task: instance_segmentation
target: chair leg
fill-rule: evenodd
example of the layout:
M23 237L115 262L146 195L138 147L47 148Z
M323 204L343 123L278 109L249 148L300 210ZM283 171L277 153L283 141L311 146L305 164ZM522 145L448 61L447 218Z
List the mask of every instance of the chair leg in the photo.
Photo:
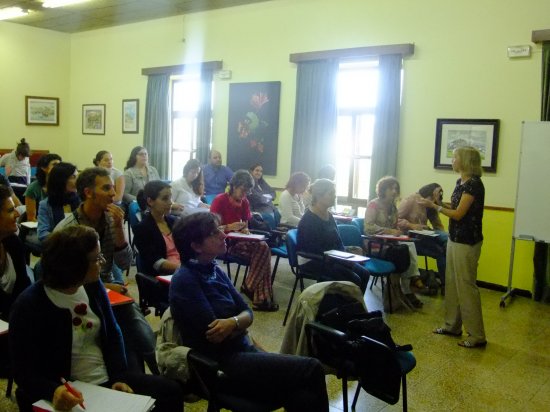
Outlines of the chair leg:
M425 262L425 269L428 270L428 256L426 255L424 256Z
M343 375L345 376L342 376L342 384L343 404L343 411L346 412L348 411L348 397L347 390L348 392L347 376Z
M237 281L238 279L241 266L242 265L238 264L237 269L235 276L234 282L233 282L235 287L236 287Z
M407 401L407 395L406 378L406 374L403 374L402 377L402 387L403 407L403 412L407 412L408 408Z
M358 381L357 387L355 392L352 404L352 411L355 411L356 406L358 399L360 393L361 387L360 381Z
M283 326L285 326L287 321L291 306L296 289L298 282L298 278L297 276L291 294L288 305L287 309L283 323Z
M273 285L275 277L277 270L280 257L281 256L276 256L276 259L273 270L272 269L271 281L271 285Z

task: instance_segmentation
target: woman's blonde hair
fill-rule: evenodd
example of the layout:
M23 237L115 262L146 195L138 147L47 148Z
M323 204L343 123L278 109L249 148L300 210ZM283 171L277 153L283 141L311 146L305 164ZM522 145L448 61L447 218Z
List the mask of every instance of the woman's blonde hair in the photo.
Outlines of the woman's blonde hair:
M320 198L335 188L335 184L333 181L326 179L317 179L309 188L312 198L311 205L315 205Z
M479 151L473 147L469 146L462 146L464 147L459 147L454 150L455 155L460 159L460 164L461 172L469 176L482 176L481 156Z

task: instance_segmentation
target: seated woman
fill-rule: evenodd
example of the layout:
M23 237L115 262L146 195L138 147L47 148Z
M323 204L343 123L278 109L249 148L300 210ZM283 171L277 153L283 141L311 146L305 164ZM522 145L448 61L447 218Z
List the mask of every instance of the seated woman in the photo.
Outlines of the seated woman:
M412 230L419 230L430 229L436 232L437 237L429 237L425 236L419 237L415 243L417 254L421 256L429 256L436 259L441 286L442 295L444 294L445 286L446 256L446 251L448 235L445 231L437 210L423 206L419 202L423 199L431 201L438 206L442 206L443 191L441 186L436 183L431 183L420 188L418 192L411 195L401 201L398 207L398 227L405 232ZM428 220L431 224L431 227L428 226Z
M5 185L0 185L0 318L7 321L12 303L23 290L31 284L30 279L27 275L24 251L24 247L16 234L18 230L17 221L19 214L16 209L13 201L11 192Z
M397 226L398 221L396 200L400 193L400 188L399 183L395 177L387 176L380 179L376 185L376 193L378 197L368 202L364 222L364 232L369 235L384 234L398 236L404 234ZM420 275L418 270L416 249L413 242L399 242L409 247L410 264L408 269L401 274L401 290L413 307L420 308L423 304L410 289L411 278Z
M250 266L248 275L241 289L244 294L252 300L254 310L265 311L277 311L279 307L273 300L273 294L271 282L271 250L265 241L248 241L238 240L228 248L230 254L236 255L250 260ZM240 231L248 234L248 222L253 219L246 196L253 186L253 178L247 170L238 170L231 179L229 192L217 195L211 206L211 212L219 215L226 231Z
M21 292L31 284L31 279L27 276L24 247L16 234L18 229L16 220L19 216L12 199L12 194L8 186L0 185L0 319L7 321L12 304ZM7 376L9 361L7 335L0 335L0 376L3 377Z
M277 222L280 218L280 215L276 207L274 206L273 201L276 196L275 190L263 179L263 169L261 164L257 163L248 169L254 180L254 186L250 194L247 195L247 199L249 200L251 211L262 214L271 214Z
M172 194L170 185L162 181L154 181L146 184L143 190L138 192L137 200L143 212L143 219L134 229L135 240L144 268L144 273L151 276L155 276L159 274L173 274L180 266L180 258L173 241L172 230L176 218L169 213L172 203Z
M288 411L328 411L328 400L323 370L316 359L296 356L260 352L252 344L246 332L253 320L252 312L221 268L216 263L215 258L226 251L225 235L217 217L210 213L200 213L185 217L175 225L173 236L182 260L182 266L172 279L169 294L171 313L182 335L183 344L218 360L226 378L223 389L229 393L257 400L278 403Z
M200 163L197 159L190 159L185 165L183 169L183 177L171 183L174 202L184 207L182 214L183 216L194 213L209 211L210 206L202 201L201 198L204 194L204 185L203 174Z
M145 185L148 181L160 180L159 174L155 167L148 164L148 154L147 149L141 146L137 146L132 149L126 165L124 173L125 184L124 191L124 200L127 204L136 199L137 194Z
M297 252L304 252L317 255L322 257L325 251L332 250L346 250L339 234L335 220L329 210L334 204L336 196L334 182L327 179L318 179L311 185L310 190L312 197L312 202L310 207L299 222L297 236ZM319 275L319 279L325 281L332 280L349 281L358 285L364 294L370 275L364 266L354 263L343 263L339 260L333 259L326 260L306 259L299 256L300 264L308 273L315 273Z
M37 221L37 213L39 202L43 200L47 196L46 191L47 176L54 166L60 163L62 160L60 156L54 153L50 153L41 157L37 163L36 180L31 183L27 188L24 194L25 198L25 208L27 216L27 221Z
M76 166L70 163L62 162L53 167L48 177L47 186L47 191L48 197L44 199L39 203L37 232L38 238L42 243L53 230L58 223L77 208L80 203L80 199L77 194L76 184L77 170Z
M309 176L302 172L296 172L291 175L285 189L282 193L279 202L279 211L281 215L281 219L280 223L291 226L298 226L300 220L304 214L305 210L304 204L302 200L302 196L309 186L310 180Z
M115 195L113 202L121 205L125 189L125 179L121 171L113 167L113 158L111 153L104 150L98 152L93 160L93 164L96 166L106 168L109 172L110 176L114 183Z
M16 148L13 152L6 154L0 158L0 166L4 166L7 178L11 182L26 185L30 184L31 170L29 158L31 153L29 145L23 137L16 147Z
M18 387L16 394L21 411L29 411L32 403L42 399L51 401L56 410L69 410L87 399L71 394L60 382L60 377L99 385L120 391L148 395L156 399L155 410L181 412L183 408L182 391L178 383L162 377L128 372L121 332L114 318L105 288L100 280L100 268L103 258L100 250L98 234L90 227L76 225L53 233L44 244L42 259L43 280L36 283L22 293L12 308L9 337L14 377Z

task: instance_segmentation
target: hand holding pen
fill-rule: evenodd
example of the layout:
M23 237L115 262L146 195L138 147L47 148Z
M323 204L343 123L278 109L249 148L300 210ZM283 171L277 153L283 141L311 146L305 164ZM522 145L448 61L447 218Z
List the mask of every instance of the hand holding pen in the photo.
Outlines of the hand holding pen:
M58 410L69 410L78 405L85 410L84 401L82 394L67 382L64 378L60 378L62 385L55 390L52 402L55 409Z

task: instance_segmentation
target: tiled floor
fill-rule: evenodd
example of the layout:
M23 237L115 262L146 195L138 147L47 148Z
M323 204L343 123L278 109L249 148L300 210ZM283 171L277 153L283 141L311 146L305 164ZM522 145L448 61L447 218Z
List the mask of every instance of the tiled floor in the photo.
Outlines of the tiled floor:
M489 344L485 349L465 349L457 346L458 338L436 335L431 332L434 327L441 325L443 314L443 297L422 297L424 308L413 313L397 313L385 316L396 342L402 344L409 343L413 345L418 366L407 376L409 411L550 411L550 306L534 302L526 298L515 298L504 310L499 307L501 293L482 289L483 314ZM251 328L252 335L269 351L278 351L284 332L282 322L293 282L293 277L286 262L281 262L274 288L281 310L275 313L256 313L254 323ZM401 401L395 405L388 405L362 392L359 398L357 411L399 411L402 407ZM327 376L327 383L331 408L334 412L342 410L341 382L333 376ZM365 296L369 310L381 309L380 291L376 286L372 292L368 291ZM8 400L3 397L0 401L0 411L12 412L18 409ZM186 404L185 411L206 411L206 403L202 401L194 404ZM351 382L349 391L350 403L357 383ZM154 328L158 323L158 319L149 314L149 318ZM6 380L0 380L0 391L5 385ZM134 280L132 275L130 281L134 290Z

